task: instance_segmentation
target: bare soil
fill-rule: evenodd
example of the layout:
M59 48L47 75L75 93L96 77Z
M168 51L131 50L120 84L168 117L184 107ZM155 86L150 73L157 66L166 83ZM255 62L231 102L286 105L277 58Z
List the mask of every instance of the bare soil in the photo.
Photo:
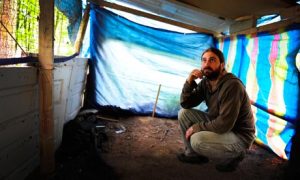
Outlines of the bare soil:
M54 173L46 178L40 175L38 169L27 177L26 180L39 179L62 180L92 180L96 179L107 180L112 180L116 179L127 180L183 180L187 179L192 180L228 179L233 180L237 179L248 180L283 179L284 170L288 162L280 158L270 151L255 144L252 147L247 153L245 158L234 172L220 172L215 169L216 162L212 161L201 165L186 164L179 161L176 156L178 153L183 152L183 145L181 138L177 120L171 119L155 118L144 116L107 116L104 118L97 115L85 115L67 123L64 128L62 143L56 154L56 168Z
M112 167L118 179L122 179L126 180L133 179L141 180L148 179L170 180L179 179L241 179L281 179L283 175L283 171L287 161L278 157L273 153L255 144L252 147L247 153L245 158L240 164L237 170L233 172L220 172L215 169L216 162L211 161L208 163L200 165L193 165L180 162L175 156L179 153L184 151L177 120L156 118L140 116L133 116L125 118L119 118L117 122L109 122L107 125L108 129L107 133L109 139L106 152L101 154L104 161ZM122 127L126 128L125 132L117 133Z

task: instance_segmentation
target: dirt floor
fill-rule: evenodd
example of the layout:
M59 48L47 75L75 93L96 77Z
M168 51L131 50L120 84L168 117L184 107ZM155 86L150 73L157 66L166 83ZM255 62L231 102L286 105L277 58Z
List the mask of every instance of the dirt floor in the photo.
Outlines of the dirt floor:
M109 130L108 136L109 142L107 152L102 154L104 161L111 166L119 179L157 179L161 180L188 179L249 179L281 179L286 161L279 158L269 151L255 144L249 151L237 170L229 173L219 172L215 169L215 162L211 162L201 165L194 165L182 163L176 158L176 154L183 152L183 144L180 137L180 132L178 128L178 122L175 120L145 117L139 117L135 116L122 119L117 122L109 122L107 126ZM117 130L122 129L122 126L126 128L125 132L120 133L116 133Z
M147 117L148 116L124 116L120 117L112 116L99 117L98 115L79 117L65 125L62 144L56 153L56 172L48 179L55 180L66 179L70 180L109 179L134 180L176 180L187 179L191 180L222 179L238 179L249 180L282 179L284 171L287 161L281 159L269 151L255 144L247 153L245 158L240 164L237 170L233 172L220 172L215 169L216 162L211 161L205 164L199 165L186 164L179 161L176 157L178 153L183 152L183 144L180 137L180 133L177 120ZM46 179L39 176L37 171L26 178L27 180L36 179Z

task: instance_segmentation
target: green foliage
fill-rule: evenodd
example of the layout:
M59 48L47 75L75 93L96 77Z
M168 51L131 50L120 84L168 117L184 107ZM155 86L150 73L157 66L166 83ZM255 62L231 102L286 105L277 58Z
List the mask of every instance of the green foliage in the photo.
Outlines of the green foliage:
M54 47L55 55L65 55L63 56L71 55L74 53L74 49L72 44L69 38L68 31L69 20L67 18L63 13L56 8L55 9L55 19L54 26L55 36Z
M38 18L40 10L39 7L39 0L17 0L17 17L15 35L17 41L26 52L34 53L38 53L38 40L39 28L38 30L39 25ZM54 38L54 55L70 55L74 53L74 49L72 44L71 44L69 39L67 25L68 27L69 22L65 15L55 8L55 12L54 29L55 33Z
M3 0L0 0L0 14L2 14L3 8Z
M37 18L39 14L39 7L38 0L17 0L17 11L16 34L16 38L17 42L21 45L23 49L28 52L37 53L38 49L38 23Z

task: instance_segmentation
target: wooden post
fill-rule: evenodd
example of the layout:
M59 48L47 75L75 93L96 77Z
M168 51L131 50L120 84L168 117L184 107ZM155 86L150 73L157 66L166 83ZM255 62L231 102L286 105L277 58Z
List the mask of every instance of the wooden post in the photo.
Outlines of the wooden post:
M55 167L54 150L54 130L53 107L53 100L52 96L53 92L53 65L54 53L53 49L54 45L54 0L39 0L40 9L39 24L39 62L40 66L39 77L39 86L40 108L40 166L41 174L46 175L46 176L54 172Z
M83 41L87 25L89 20L90 4L87 4L86 8L84 12L84 13L79 29L79 31L78 31L75 43L75 51L76 53L80 53L80 49L82 45L82 41Z
M156 99L153 110L152 115L152 119L154 117L155 113L158 100L159 94L160 94L161 84L159 84L159 86L157 94Z

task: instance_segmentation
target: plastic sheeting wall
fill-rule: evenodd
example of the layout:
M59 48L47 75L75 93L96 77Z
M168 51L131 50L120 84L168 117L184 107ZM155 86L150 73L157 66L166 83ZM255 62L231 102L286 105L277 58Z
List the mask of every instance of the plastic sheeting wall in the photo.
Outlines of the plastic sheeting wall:
M294 24L292 26L272 32L266 32L255 34L251 34L244 36L235 36L230 38L220 39L218 46L224 53L226 60L226 66L227 70L235 74L242 80L246 87L248 93L253 105L252 107L256 122L257 132L257 141L268 146L279 156L287 160L289 156L291 145L291 138L294 133L296 122L300 117L300 108L299 69L297 69L297 54L300 48L300 24Z
M29 67L23 68L19 67L9 68L4 67L0 69L0 179L10 179L14 180L23 179L39 165L39 115L38 70L34 67ZM61 142L62 137L63 125L70 120L75 118L82 105L82 97L85 86L87 67L87 59L77 58L63 63L55 63L54 78L54 89L53 93L54 113L55 148L57 149Z
M90 51L91 57L90 64L91 84L88 98L90 105L94 107L111 106L129 110L138 114L151 114L153 109L159 85L161 83L161 89L156 110L157 115L168 117L176 117L180 107L179 102L179 98L183 83L191 70L200 66L200 55L204 49L214 45L213 37L209 35L197 33L187 34L148 27L130 21L107 10L91 6L90 33Z

